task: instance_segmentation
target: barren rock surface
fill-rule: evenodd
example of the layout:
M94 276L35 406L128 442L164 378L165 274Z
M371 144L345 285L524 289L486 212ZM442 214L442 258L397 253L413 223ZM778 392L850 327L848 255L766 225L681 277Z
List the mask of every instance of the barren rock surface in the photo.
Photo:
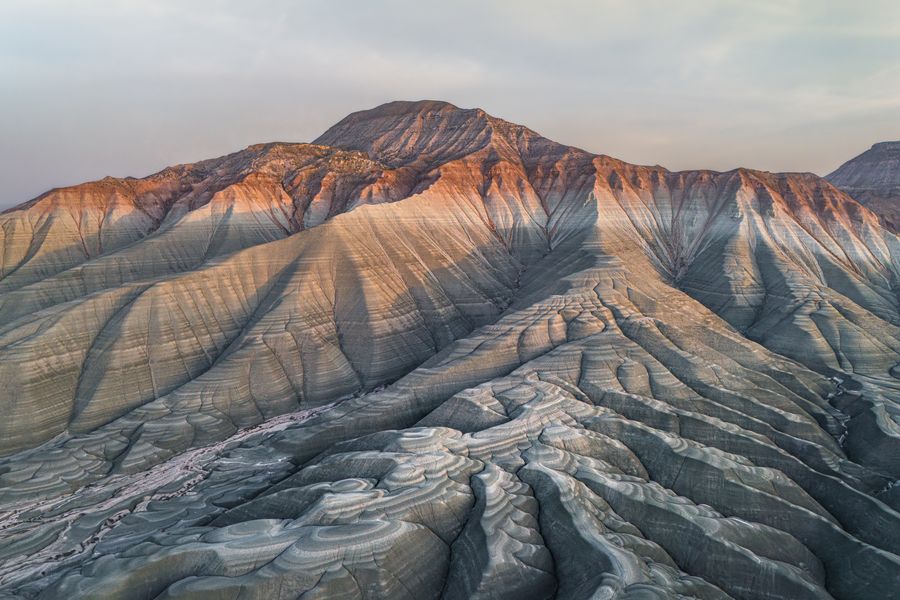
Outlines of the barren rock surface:
M632 165L550 141L524 127L440 102L396 102L348 116L311 144L268 144L141 179L107 180L52 192L0 216L0 333L0 596L40 598L898 598L900 587L900 239L874 214L820 177L744 170L678 172Z
M830 182L885 219L886 225L896 233L900 228L900 141L875 143L869 150L848 161L826 177Z

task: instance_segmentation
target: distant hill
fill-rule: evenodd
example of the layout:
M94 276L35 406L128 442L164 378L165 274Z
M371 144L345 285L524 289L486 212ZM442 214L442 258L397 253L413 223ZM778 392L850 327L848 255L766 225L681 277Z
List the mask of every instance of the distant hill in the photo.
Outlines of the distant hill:
M829 181L881 216L896 233L900 227L900 141L875 143L870 149L845 163L832 173L826 176Z

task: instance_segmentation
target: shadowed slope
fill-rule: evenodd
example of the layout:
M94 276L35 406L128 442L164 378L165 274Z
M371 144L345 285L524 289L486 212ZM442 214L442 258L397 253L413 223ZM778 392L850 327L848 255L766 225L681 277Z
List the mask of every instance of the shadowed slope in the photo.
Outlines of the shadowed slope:
M884 218L887 225L896 233L900 227L900 141L875 143L870 149L845 163L826 177L829 181Z

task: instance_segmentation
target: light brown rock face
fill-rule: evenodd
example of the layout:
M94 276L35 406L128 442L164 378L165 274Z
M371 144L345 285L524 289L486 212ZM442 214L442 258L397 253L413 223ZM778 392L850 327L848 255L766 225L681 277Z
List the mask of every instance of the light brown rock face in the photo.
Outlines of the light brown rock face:
M0 279L0 390L0 592L27 597L177 598L897 598L900 591L900 319L900 240L871 212L822 179L808 174L681 172L632 165L551 142L526 128L441 102L395 103L348 116L311 144L270 144L137 180L109 180L51 192L0 217L3 275Z
M900 229L900 141L875 143L870 149L845 163L825 178L877 214L881 215L889 228L896 232Z

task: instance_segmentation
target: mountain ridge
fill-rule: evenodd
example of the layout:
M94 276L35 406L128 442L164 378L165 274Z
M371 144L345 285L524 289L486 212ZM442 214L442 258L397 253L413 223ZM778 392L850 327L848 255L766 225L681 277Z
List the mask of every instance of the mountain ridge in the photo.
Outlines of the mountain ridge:
M722 171L710 169L689 169L673 171L660 165L640 165L626 162L605 154L598 154L551 140L526 127L492 116L480 108L462 109L448 102L435 100L403 101L390 101L372 109L359 110L347 116L311 142L291 142L275 141L254 143L240 150L214 158L169 166L143 177L120 177L106 176L97 180L53 188L31 199L4 210L0 214L22 210L52 193L91 185L116 182L133 183L162 178L170 173L182 174L187 169L199 168L262 150L276 148L312 148L316 146L340 148L341 143L329 144L323 142L337 138L341 126L348 126L362 119L371 119L415 115L429 114L436 109L438 113L457 113L463 115L474 115L490 126L502 125L565 151L572 151L597 158L610 160L618 164L661 170L674 174L706 173L720 175L735 173L813 177L823 179L831 177L834 173L823 177L811 172L768 171L746 167L736 167ZM875 143L872 148L884 146L900 146L900 141ZM356 130L353 134L359 145L360 134ZM352 147L350 151L361 151Z
M887 141L874 144L870 149L843 164L825 177L849 195L881 216L887 225L896 233L900 227L900 141Z
M870 211L820 177L744 170L679 172L633 165L552 142L523 127L442 102L394 103L348 116L316 140L340 146L263 144L167 172L142 202L160 215L158 223L122 191L49 196L50 202L3 215L0 245L0 407L0 528L12 540L0 553L0 591L40 598L223 595L336 595L365 583L374 596L476 597L498 591L546 597L649 594L659 598L862 598L895 596L900 568L900 423L900 240Z

